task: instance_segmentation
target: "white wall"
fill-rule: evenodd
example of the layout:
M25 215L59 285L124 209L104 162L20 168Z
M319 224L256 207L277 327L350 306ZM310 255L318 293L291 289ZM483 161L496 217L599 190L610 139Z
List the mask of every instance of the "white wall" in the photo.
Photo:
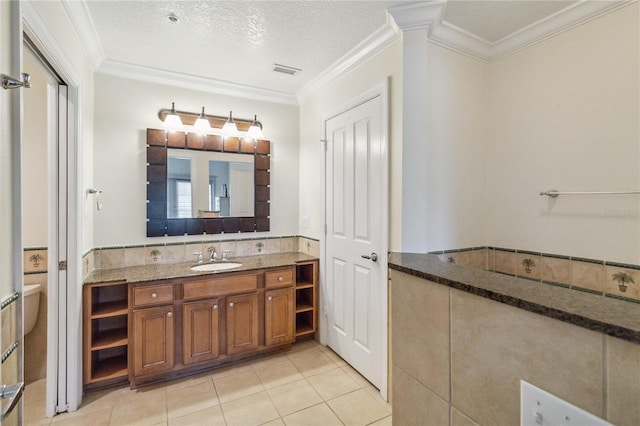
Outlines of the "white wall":
M390 193L390 247L396 250L400 249L401 211L401 170L402 150L401 146L402 100L402 42L397 41L343 77L305 99L300 107L300 233L305 236L320 239L322 230L322 178L321 145L320 140L324 138L324 124L322 120L325 115L333 112L351 99L389 78L389 171ZM309 227L303 226L305 217L309 219Z
M235 238L254 238L258 235L263 236L297 235L298 231L299 145L298 108L294 106L277 104L202 92L138 81L102 74L95 75L95 162L94 185L103 191L101 198L105 207L95 214L94 239L95 247L102 247ZM232 109L234 117L252 118L255 113L263 124L265 138L271 140L271 232L257 234L249 233L203 236L146 237L146 128L164 128L156 113L163 108L170 108L173 100L178 110L199 112L204 105L208 114L225 115Z
M568 191L615 191L640 189L639 76L639 49L638 4L636 3L489 65L488 132L487 171L489 245L532 250L623 262L640 263L640 196L561 197L554 200L538 195L539 191L553 189Z
M427 132L422 142L428 146L422 165L426 170L426 180L423 194L403 194L407 197L427 197L425 251L482 245L486 238L486 212L487 208L485 192L486 182L485 167L486 155L486 64L432 44L426 45L428 58L427 97L425 116Z

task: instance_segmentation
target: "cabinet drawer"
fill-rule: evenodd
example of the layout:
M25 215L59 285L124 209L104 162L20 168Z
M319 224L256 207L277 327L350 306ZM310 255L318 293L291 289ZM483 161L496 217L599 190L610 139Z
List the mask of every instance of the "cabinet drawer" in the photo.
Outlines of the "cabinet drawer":
M155 304L159 304L173 301L174 297L173 292L173 284L161 284L163 285L158 285L139 287L134 288L133 293L133 307Z
M279 270L275 271L265 272L265 287L268 288L280 287L289 286L293 285L294 279L294 271L291 267L291 269L287 269Z
M184 300L224 295L227 294L241 293L251 291L257 289L257 276L253 274L251 275L239 275L185 282L183 286Z

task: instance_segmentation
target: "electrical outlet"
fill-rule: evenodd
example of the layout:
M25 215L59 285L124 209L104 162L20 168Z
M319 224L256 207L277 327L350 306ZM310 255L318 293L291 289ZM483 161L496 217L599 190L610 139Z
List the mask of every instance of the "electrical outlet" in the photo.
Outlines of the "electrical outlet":
M557 426L566 425L583 426L587 425L592 426L613 426L604 420L549 393L525 381L521 380L521 426Z

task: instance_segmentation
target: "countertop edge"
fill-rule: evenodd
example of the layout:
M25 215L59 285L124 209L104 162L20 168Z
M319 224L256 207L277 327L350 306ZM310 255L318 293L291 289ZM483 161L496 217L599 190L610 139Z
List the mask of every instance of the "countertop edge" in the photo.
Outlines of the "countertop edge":
M640 331L622 325L593 318L533 301L463 282L427 271L405 266L390 259L388 265L391 269L475 295L558 320L638 344L640 344ZM577 290L559 288L558 291L565 291L572 292ZM608 303L603 296L592 295L595 297L601 297L604 303ZM633 302L620 302L633 305ZM427 265L422 269L428 269ZM513 276L513 280L519 279ZM547 285L540 282L539 285Z

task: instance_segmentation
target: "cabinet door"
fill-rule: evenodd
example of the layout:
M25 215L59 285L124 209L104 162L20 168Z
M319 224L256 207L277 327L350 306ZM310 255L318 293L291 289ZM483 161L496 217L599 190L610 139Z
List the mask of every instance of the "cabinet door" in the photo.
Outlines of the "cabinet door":
M172 369L174 365L174 307L170 305L133 311L134 339L133 343L134 371L135 376L161 372Z
M197 302L185 303L183 306L183 335L184 363L189 364L202 361L211 360L217 358L219 354L218 310L218 299Z
M265 345L267 346L291 342L295 339L295 325L294 288L285 288L285 289L266 291L265 294Z
M251 294L235 296L226 298L226 328L227 354L231 355L242 352L257 349L258 345L258 295L255 293Z

